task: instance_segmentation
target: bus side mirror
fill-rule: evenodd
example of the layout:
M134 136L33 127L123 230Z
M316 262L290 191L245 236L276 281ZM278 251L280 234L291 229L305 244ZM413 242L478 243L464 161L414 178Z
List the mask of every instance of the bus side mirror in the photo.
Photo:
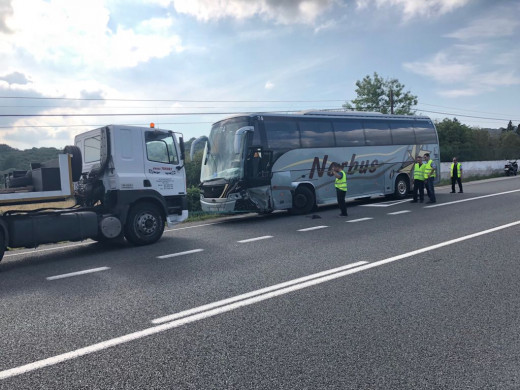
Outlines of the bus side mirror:
M193 161L193 158L196 146L198 144L201 142L208 142L208 154L210 151L210 147L207 136L202 136L192 142L190 152L190 160Z
M244 136L247 132L253 132L255 127L251 126L246 126L237 130L234 137L234 153L239 155L242 150L242 143Z

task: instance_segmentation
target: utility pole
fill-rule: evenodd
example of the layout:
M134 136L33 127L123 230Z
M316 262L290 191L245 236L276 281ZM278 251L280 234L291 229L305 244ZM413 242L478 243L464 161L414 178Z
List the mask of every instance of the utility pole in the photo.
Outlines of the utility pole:
M390 90L390 99L391 113L393 116L394 112L394 107L393 92L394 91Z

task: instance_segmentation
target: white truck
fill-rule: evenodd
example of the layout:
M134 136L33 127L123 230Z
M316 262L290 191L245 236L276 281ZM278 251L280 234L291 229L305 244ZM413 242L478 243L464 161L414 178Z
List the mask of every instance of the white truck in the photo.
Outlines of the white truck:
M162 236L165 225L171 226L186 219L188 214L187 206L183 140L179 133L153 128L118 125L110 125L80 134L75 137L75 145L66 147L56 160L32 164L29 171L15 171L6 176L6 188L0 190L0 261L6 249L22 247L33 248L41 244L65 241L81 241L89 238L99 241L109 241L123 236L133 245L147 245L155 242Z

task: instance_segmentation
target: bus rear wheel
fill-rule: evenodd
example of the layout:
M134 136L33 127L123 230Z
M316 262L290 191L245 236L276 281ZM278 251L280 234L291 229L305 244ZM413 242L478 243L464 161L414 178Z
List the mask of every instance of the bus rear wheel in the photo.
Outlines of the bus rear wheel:
M315 200L315 196L312 190L305 186L299 186L295 191L293 198L293 206L290 210L291 213L297 215L306 214L312 211L315 206L316 202Z
M408 178L404 175L399 175L396 180L395 184L394 197L398 199L401 199L407 196L410 190L410 184Z

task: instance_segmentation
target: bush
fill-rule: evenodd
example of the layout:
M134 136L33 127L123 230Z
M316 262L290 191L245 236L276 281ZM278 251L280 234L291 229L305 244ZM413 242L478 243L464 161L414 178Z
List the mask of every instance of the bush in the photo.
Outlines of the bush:
M200 201L200 192L199 188L195 186L190 186L192 187L188 187L187 191L188 211L191 212L198 212L202 211Z

